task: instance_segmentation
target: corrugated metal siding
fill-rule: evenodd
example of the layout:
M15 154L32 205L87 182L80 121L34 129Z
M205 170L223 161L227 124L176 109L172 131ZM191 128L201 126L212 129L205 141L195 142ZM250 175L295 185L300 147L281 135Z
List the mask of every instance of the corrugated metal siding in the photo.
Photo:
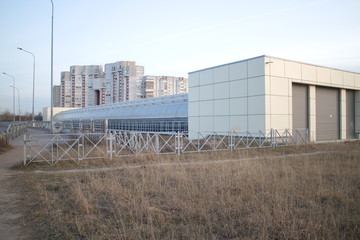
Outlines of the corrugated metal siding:
M334 140L339 139L339 90L334 88L316 87L316 140Z
M347 129L346 133L346 137L347 139L351 139L355 138L355 95L353 90L346 90L346 129Z
M292 90L293 122L293 129L303 129L308 128L308 85L294 84L292 86Z

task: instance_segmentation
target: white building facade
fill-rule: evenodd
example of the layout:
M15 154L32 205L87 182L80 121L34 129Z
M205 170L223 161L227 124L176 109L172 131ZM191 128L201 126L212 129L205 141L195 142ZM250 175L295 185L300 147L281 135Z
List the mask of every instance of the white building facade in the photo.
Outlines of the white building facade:
M136 84L133 82L137 82L139 77L144 76L144 66L137 66L135 62L131 61L120 61L113 63L105 64L105 80L106 92L105 103L112 103L133 100L136 95L134 92L136 92Z
M70 72L61 72L61 107L74 107L78 108L82 107L93 106L94 103L103 104L105 103L105 93L104 74L103 69L101 65L90 65L86 66L70 66Z
M345 139L358 137L360 133L360 74L267 56L253 58L189 73L189 132L204 132L208 131L223 132L235 131L240 132L256 132L260 131L267 133L272 129L283 130L308 129L311 141Z
M181 77L165 76L153 76L147 75L142 78L142 96L145 98L165 96L179 94L188 92L188 79L186 78Z
M43 110L43 121L50 121L51 119L51 107L44 107ZM77 109L78 108L73 108L57 107L53 107L53 116L54 116L59 113L65 111Z

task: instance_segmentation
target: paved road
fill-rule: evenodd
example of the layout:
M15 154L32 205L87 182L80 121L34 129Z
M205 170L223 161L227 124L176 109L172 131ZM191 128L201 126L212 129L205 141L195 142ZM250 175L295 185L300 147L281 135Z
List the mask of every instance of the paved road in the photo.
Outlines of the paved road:
M10 144L15 147L22 146L20 147L24 146L24 141L23 143L24 137L23 135L22 135L14 139L12 139L10 140ZM26 135L33 134L47 134L48 132L44 130L36 129L28 129L28 130L26 134Z

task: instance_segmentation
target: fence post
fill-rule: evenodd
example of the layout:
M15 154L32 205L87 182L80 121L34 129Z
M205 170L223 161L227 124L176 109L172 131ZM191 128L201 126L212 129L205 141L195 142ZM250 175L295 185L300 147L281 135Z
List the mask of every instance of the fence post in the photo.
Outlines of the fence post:
M54 163L54 139L57 139L57 136L52 135L55 137L51 140L51 165L55 164Z
M276 135L275 137L275 132L273 128L271 128L270 132L271 130L271 135L270 133L271 137L271 147L274 148L275 148L276 145L275 141Z
M105 126L103 127L105 127L104 131L107 132L108 130L108 119L105 119Z
M305 130L305 143L308 143L310 141L310 137L309 130L307 127Z
M230 137L230 150L233 151L234 149L234 144L233 146L234 142L233 135L233 131L232 129L229 133Z
M155 133L155 147L156 153L159 153L160 150L158 149L160 149L159 144L159 133Z
M246 134L246 148L249 148L249 139L248 141L249 135L249 131L247 131Z
M23 150L24 156L23 163L25 167L26 164L26 150L27 146L26 135L24 135L24 149Z
M177 138L175 138L175 141L177 141L177 143L175 143L175 146L177 146L177 155L180 156L181 150L181 136L179 130L177 133Z
M107 133L108 137L107 135L108 139L107 144L108 144L107 149L108 149L108 153L107 153L109 158L111 159L109 160L112 160L113 146L113 135L110 131Z
M82 133L81 140L81 146L79 143L79 147L81 147L81 158L78 160L83 160L83 159L85 155L85 140L84 142L85 137L84 134L86 133Z

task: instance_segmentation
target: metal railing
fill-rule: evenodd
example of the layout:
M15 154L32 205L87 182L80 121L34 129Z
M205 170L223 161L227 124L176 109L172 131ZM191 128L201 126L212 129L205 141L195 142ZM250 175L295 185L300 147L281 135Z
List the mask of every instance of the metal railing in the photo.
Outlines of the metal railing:
M8 136L6 132L0 132L0 141L5 142L7 145L8 141L9 141Z
M31 122L30 125L31 127L40 129L49 130L50 130L50 121L33 121L35 122Z
M24 166L32 162L40 162L44 161L50 164L54 164L61 160L71 160L77 163L84 159L90 159L105 158L109 155L106 150L107 141L108 134L91 133L87 134L84 133L80 134L34 134L28 136L24 135Z
M48 130L50 129L50 122L46 121L38 121L30 122L32 121L28 121L26 122L0 122L0 140L6 141L8 143L10 139L13 139L27 133L27 129L30 128L35 128L39 129Z
M107 131L108 125L108 120L66 120L68 121L63 121L55 123L59 125L59 129L63 132L76 133L80 132L85 133L103 133Z
M89 133L67 134L41 134L24 136L24 166L33 162L45 161L49 164L54 164L62 160L70 160L78 163L83 160L89 159L110 158L108 159L119 158L125 156L143 154L175 154L179 155L184 153L214 151L232 151L237 149L252 148L262 148L306 144L309 138L308 130L276 130L272 129L267 132L237 132L233 131L229 132L186 132L170 133L148 132L113 131L106 133Z
M0 136L0 138L5 140L8 141L26 133L27 131L27 127L29 126L29 122L17 122L13 123L3 122L0 124L0 128L2 129Z

